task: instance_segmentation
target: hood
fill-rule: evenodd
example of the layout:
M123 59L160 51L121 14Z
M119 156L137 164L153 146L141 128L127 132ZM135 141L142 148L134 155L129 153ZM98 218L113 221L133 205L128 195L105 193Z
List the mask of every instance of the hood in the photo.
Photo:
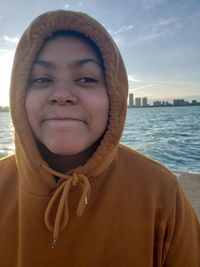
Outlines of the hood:
M50 231L54 231L54 240L60 229L66 227L67 217L61 228L59 216L61 217L64 203L63 199L67 197L69 192L74 185L80 183L82 190L82 194L77 212L78 216L82 214L85 208L86 200L89 196L90 190L90 180L104 171L110 164L115 156L119 142L124 126L127 104L128 83L125 68L119 51L111 37L101 24L84 13L60 10L45 13L36 18L26 30L20 40L16 50L12 72L10 92L10 104L11 114L15 130L16 159L19 171L21 186L31 193L43 196L49 196L53 194L45 216L45 222ZM29 125L25 108L25 100L27 87L27 83L32 67L32 63L40 50L45 39L57 30L70 30L79 32L90 38L98 47L102 55L105 69L105 78L109 99L109 116L107 129L96 151L88 161L83 165L65 174L58 173L51 169L46 162L42 159L34 139ZM59 206L54 225L50 225L48 219L48 215L51 211L54 200L60 198ZM53 174L61 178L58 183L53 179Z

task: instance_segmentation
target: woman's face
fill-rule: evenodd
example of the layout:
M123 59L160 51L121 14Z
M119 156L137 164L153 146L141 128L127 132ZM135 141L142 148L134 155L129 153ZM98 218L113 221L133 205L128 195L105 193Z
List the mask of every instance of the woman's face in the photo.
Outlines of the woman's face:
M34 63L27 92L26 101L26 109L29 122L36 139L40 142L52 152L59 155L75 155L84 151L93 145L103 134L107 126L109 103L104 77L104 73L101 66L95 51L86 42L79 38L75 37L64 37L51 38L44 46Z

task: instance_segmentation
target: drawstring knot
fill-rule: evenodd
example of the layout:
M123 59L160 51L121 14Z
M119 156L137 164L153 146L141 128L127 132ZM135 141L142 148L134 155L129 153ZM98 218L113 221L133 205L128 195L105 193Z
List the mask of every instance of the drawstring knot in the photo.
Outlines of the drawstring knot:
M54 193L47 206L44 219L46 226L49 230L53 232L53 237L52 248L54 248L58 237L59 231L63 230L67 225L69 218L69 212L68 203L69 193L71 186L76 186L79 184L81 185L82 191L81 197L77 209L76 214L79 218L83 213L87 204L91 189L88 179L85 175L74 172L70 175L61 174L54 171L47 166L43 165L43 167L49 171L54 175L61 177L57 184L57 188ZM50 217L53 207L58 200L58 207L56 212L54 224L52 226L51 222ZM62 223L61 220L62 216L63 218Z

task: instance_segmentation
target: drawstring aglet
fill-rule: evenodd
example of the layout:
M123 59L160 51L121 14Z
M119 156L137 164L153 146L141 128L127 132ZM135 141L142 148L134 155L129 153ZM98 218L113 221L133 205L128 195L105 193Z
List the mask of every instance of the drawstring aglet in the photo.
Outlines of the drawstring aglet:
M88 199L86 195L85 200L85 205L89 204L88 203Z
M57 240L58 239L53 239L51 247L53 249L55 247Z

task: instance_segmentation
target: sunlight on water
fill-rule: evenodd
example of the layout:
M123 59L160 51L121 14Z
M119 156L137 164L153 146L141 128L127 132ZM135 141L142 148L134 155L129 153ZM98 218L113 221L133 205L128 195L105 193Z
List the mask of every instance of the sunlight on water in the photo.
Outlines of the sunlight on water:
M0 157L11 154L14 150L15 148L13 142L13 131L14 131L10 116L10 114L6 112L0 112Z

